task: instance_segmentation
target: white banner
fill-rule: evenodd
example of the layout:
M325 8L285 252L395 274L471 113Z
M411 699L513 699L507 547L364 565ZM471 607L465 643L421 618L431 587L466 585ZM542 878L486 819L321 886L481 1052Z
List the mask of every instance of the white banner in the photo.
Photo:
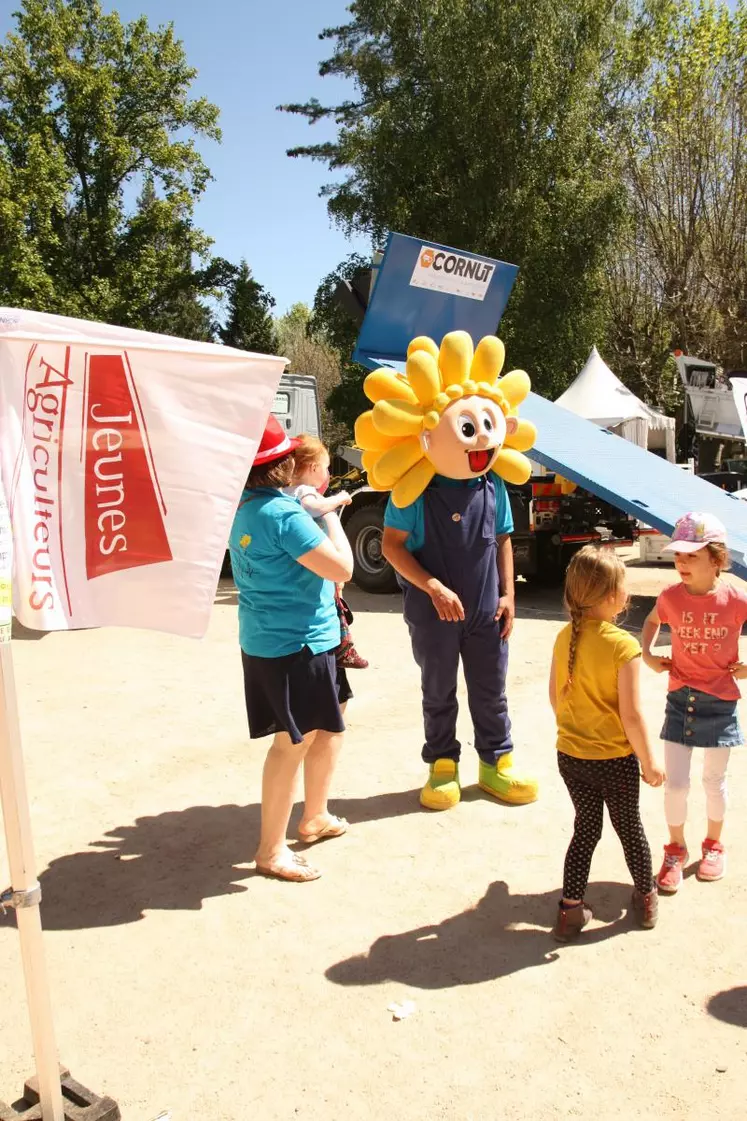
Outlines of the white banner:
M747 377L733 377L730 378L733 396L735 404L745 439L747 440Z
M233 516L286 362L283 358L245 353L234 349L33 312L0 308L0 470L13 528L13 609L21 624L45 631L118 624L198 637L206 629ZM0 615L3 603L3 575L0 563Z
M495 262L433 247L422 244L410 281L410 286L451 294L483 302L495 269Z
M12 617L11 598L12 563L12 536L9 511L6 500L1 475L0 476L0 644L9 642L11 638Z

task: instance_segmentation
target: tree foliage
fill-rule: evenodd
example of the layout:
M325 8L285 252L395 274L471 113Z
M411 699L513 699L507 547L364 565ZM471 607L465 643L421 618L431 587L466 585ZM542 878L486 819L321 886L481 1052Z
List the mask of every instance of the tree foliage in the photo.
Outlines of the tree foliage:
M254 278L246 261L242 260L235 276L229 285L227 322L219 331L220 339L226 345L257 353L277 354L279 344L274 320L271 313L276 301Z
M619 374L647 400L671 410L678 404L678 384L669 355L675 346L737 368L747 364L747 161L745 125L747 37L747 3L710 0L535 0L355 0L348 24L321 32L332 51L319 73L351 79L356 95L342 105L324 106L317 101L284 107L313 122L330 117L339 126L335 142L297 147L289 154L324 161L336 179L325 188L330 215L347 232L367 233L378 246L390 229L509 260L520 265L519 277L500 327L511 365L526 366L540 392L555 396L575 374L596 342ZM360 370L347 366L333 402L349 418L360 404ZM334 274L320 286L314 317L344 335L331 301Z
M290 308L288 312L276 321L279 352L289 359L288 372L313 375L316 379L320 404L322 431L322 438L333 453L337 446L348 438L349 432L344 420L337 419L330 409L330 399L340 384L341 368L339 352L331 342L327 333L316 334L313 325L312 312L305 304L297 303Z
M339 357L339 372L337 382L329 394L326 403L328 409L341 425L347 439L351 437L355 420L361 411L362 382L368 371L364 367L351 361L358 333L358 327L336 300L335 291L340 281L350 281L358 269L370 266L371 262L356 254L350 254L340 265L322 280L317 290L310 322L310 329L314 336L324 340L332 347Z
M195 137L219 138L218 109L204 99L188 96L195 73L170 25L152 31L144 17L125 25L117 13L104 14L99 0L22 0L15 30L0 47L0 299L5 303L201 338L212 336L211 318L201 297L214 294L234 271L225 262L209 258L210 241L193 223L193 207L211 177L195 145Z
M629 5L602 0L535 0L387 0L356 0L349 24L322 32L334 50L319 72L353 79L358 97L340 106L324 107L315 101L286 107L313 122L329 115L339 123L337 142L296 148L290 154L326 161L332 172L347 172L346 178L326 188L330 214L345 230L368 233L379 244L390 229L519 263L519 278L501 326L511 365L527 366L540 390L551 393L563 387L604 327L602 296L605 265L623 213L624 195L611 146L604 141L611 124L611 85L617 80L615 54L628 29Z
M649 400L672 406L668 357L674 347L737 369L747 364L747 6L680 0L667 6L649 43L648 63L622 117L618 133L625 156L624 172L630 213L608 273L610 351L623 378Z

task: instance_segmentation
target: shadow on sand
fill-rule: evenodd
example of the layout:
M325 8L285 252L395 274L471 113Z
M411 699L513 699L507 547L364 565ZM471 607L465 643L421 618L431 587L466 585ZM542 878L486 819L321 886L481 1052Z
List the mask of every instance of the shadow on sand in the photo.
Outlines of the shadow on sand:
M511 894L506 882L496 880L475 907L435 924L377 939L366 953L339 962L325 971L328 979L342 986L361 986L395 981L407 986L428 990L483 983L527 969L552 963L566 947L552 942L549 933L560 894L559 890L538 894ZM591 885L587 897L596 917L610 925L585 931L575 948L603 941L629 928L631 921L627 914L632 888L619 883L605 882Z
M196 806L137 819L134 823L113 829L85 850L59 857L41 874L43 925L50 930L73 930L120 925L140 921L148 910L200 910L204 899L248 890L245 882L257 875L250 866L259 833L260 805ZM334 799L332 809L353 824L421 812L416 789L360 798ZM16 924L12 910L3 915L0 911L0 927ZM292 819L290 837L301 810L297 805Z
M738 986L733 988L720 992L711 997L706 1006L706 1010L714 1017L726 1023L747 1029L747 986Z

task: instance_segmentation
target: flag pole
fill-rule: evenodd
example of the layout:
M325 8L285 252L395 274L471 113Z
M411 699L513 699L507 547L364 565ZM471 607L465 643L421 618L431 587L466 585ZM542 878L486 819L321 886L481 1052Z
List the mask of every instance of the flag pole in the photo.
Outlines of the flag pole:
M11 644L11 548L12 538L9 512L0 480L0 793L12 887L0 896L3 905L15 907L29 1010L42 1116L43 1121L65 1121L59 1067L42 933L40 910L41 891L35 875L35 859L21 742Z

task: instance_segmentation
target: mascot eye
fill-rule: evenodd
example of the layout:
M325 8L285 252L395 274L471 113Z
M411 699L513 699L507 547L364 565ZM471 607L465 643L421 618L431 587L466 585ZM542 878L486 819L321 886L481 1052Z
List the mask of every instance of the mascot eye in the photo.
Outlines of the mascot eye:
M494 410L488 408L482 410L480 414L479 423L486 434L490 434L494 432L500 433L500 421L499 417Z
M476 426L474 420L467 415L463 414L459 418L458 424L460 432L465 438L469 439L475 436L476 432Z

